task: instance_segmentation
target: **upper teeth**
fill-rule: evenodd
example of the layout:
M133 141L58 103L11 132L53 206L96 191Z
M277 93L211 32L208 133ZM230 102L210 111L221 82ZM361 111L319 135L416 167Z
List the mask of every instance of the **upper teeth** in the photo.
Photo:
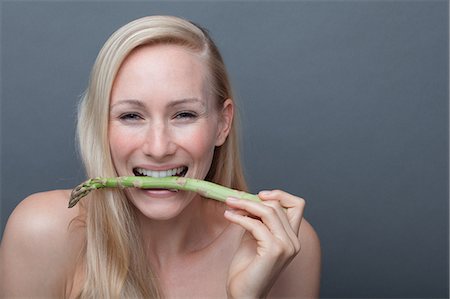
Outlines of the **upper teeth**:
M161 177L165 177L178 175L182 173L185 168L184 167L180 167L172 169L160 171L149 170L141 168L137 168L136 171L138 173L142 175L159 178Z

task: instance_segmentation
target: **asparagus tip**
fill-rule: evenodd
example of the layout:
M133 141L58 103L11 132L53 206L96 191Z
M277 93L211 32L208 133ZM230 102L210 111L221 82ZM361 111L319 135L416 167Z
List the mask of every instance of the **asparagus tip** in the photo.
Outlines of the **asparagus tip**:
M91 190L96 189L95 185L92 184L93 180L89 180L85 182L84 182L73 189L71 193L68 205L68 209L73 207L79 202L81 198L87 195Z

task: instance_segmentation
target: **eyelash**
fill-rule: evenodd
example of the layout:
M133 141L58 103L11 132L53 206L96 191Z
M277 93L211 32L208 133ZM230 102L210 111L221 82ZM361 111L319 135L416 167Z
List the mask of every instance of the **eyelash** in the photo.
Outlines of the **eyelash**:
M193 112L187 111L183 111L179 113L178 112L175 116L175 119L193 119L197 118L197 114Z
M140 114L131 112L129 113L125 113L119 116L119 119L123 121L137 121L143 119ZM177 113L174 117L174 119L182 119L180 120L187 119L195 119L197 118L197 114L193 112L189 111L184 111Z
M124 121L130 120L133 121L142 119L142 117L137 113L125 113L119 116L120 121L121 120L125 120Z

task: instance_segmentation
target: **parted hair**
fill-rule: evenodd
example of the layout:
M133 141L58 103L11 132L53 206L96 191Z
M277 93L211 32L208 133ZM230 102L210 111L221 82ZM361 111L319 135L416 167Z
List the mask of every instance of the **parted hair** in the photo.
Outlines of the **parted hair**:
M123 62L133 50L144 45L165 44L179 45L199 55L204 61L208 70L208 82L217 104L220 108L226 99L234 100L229 79L221 54L206 30L185 19L171 16L149 16L132 21L115 31L101 49L93 66L88 86L80 102L78 111L77 136L80 154L88 177L105 177L118 176L112 161L108 140L109 106L111 91L116 76ZM91 198L81 203L81 210L86 228L86 238L84 250L80 256L80 264L82 265L84 281L79 298L158 298L162 296L157 279L148 263L133 208L123 192L119 190L103 190L89 194ZM244 178L239 151L237 121L235 116L230 132L224 144L214 149L214 155L210 169L205 179L232 188L246 191L247 187Z

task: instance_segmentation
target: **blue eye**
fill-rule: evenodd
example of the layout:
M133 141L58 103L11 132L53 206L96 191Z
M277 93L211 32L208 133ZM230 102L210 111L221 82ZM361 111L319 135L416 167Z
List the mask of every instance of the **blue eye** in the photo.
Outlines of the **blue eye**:
M119 116L120 120L129 120L133 121L142 119L142 118L139 114L135 113L125 113Z
M197 116L198 115L192 112L184 111L185 112L181 112L177 114L176 114L175 118L178 119L195 119Z

